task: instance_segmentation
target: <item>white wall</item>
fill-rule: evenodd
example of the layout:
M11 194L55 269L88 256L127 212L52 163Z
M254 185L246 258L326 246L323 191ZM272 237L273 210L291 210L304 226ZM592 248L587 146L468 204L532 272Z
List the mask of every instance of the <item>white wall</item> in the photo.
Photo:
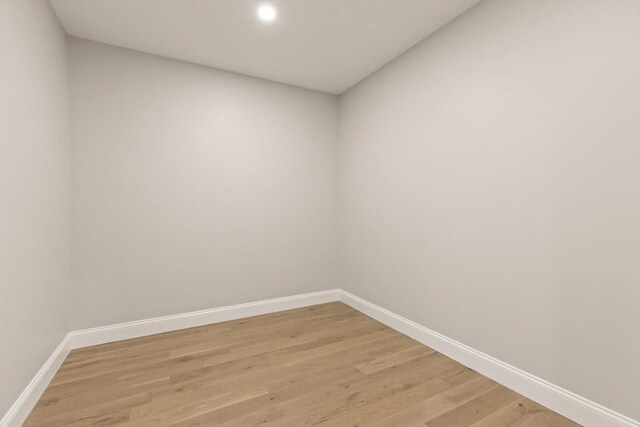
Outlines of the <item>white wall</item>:
M640 384L639 193L640 3L633 1L484 1L343 95L340 100L341 187L343 244L342 281L347 290L446 335L629 416L640 419Z
M58 345L68 330L70 275L69 259L70 163L67 69L65 36L48 2L44 1L0 1L0 417L4 414Z
M336 287L337 167L337 97L79 39L70 39L74 202L72 327L78 329L332 288Z

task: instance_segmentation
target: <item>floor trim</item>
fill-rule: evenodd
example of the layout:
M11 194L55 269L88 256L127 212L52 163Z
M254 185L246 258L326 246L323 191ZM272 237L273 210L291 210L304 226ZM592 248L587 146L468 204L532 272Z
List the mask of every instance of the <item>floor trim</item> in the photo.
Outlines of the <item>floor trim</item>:
M71 350L69 344L69 334L65 337L22 392L0 421L0 427L6 427L21 426L35 406L41 396Z
M345 291L340 291L340 300L351 307L416 340L495 381L586 427L640 427L639 422L564 389L454 340L407 319Z
M640 427L639 422L582 397L445 336L340 289L304 294L175 315L154 318L70 332L62 341L12 406L0 421L0 427L12 427L21 425L35 405L71 349L101 344L242 318L336 301L341 301L355 309L420 342L472 369L568 418L588 427Z
M71 349L86 347L161 333L254 316L331 302L339 300L340 289L331 290L297 295L223 307L155 318L69 332Z

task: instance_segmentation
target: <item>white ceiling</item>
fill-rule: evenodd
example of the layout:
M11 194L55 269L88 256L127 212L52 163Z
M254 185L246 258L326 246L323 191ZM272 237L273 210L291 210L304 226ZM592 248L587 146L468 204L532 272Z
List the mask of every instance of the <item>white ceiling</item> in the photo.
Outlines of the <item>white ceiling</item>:
M258 77L336 94L341 93L478 2L480 0L273 0L268 3L276 7L279 16L274 23L263 23L256 18L256 8L265 2L249 0L50 0L67 34L79 37Z

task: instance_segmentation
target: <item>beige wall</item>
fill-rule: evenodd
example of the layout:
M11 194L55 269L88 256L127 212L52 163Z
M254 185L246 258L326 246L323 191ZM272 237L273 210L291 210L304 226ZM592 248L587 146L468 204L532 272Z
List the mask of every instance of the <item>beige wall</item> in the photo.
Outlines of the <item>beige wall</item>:
M640 3L633 1L484 1L343 95L340 100L340 122L343 252L342 279L345 289L457 340L636 419L640 418L640 382L639 193Z
M327 289L336 287L337 97L88 41L70 38L74 201L72 327L78 329Z
M65 36L48 2L44 1L0 1L0 418L4 414L58 345L68 330L70 277L69 258L70 164L67 71Z

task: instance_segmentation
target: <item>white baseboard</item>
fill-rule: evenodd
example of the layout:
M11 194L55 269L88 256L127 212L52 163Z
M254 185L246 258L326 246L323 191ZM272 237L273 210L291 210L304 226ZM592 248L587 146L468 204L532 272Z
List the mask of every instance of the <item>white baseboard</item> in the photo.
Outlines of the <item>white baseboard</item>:
M34 377L29 383L14 403L0 421L0 427L8 427L21 426L24 422L61 365L70 351L68 334L61 342Z
M175 315L148 319L83 330L73 331L68 334L1 420L0 427L10 427L19 426L24 422L71 349L107 343L237 319L336 301L341 301L359 311L465 365L509 388L586 427L640 427L639 422L602 406L492 357L344 291L335 289L326 291L304 294Z
M142 320L88 329L73 331L69 334L70 340L70 345L72 349L85 347L172 331L211 324L248 317L320 304L339 300L340 290L336 289L260 301L180 314Z
M340 291L340 300L351 307L420 342L495 381L586 427L640 427L639 422L564 389L454 340L344 291Z

